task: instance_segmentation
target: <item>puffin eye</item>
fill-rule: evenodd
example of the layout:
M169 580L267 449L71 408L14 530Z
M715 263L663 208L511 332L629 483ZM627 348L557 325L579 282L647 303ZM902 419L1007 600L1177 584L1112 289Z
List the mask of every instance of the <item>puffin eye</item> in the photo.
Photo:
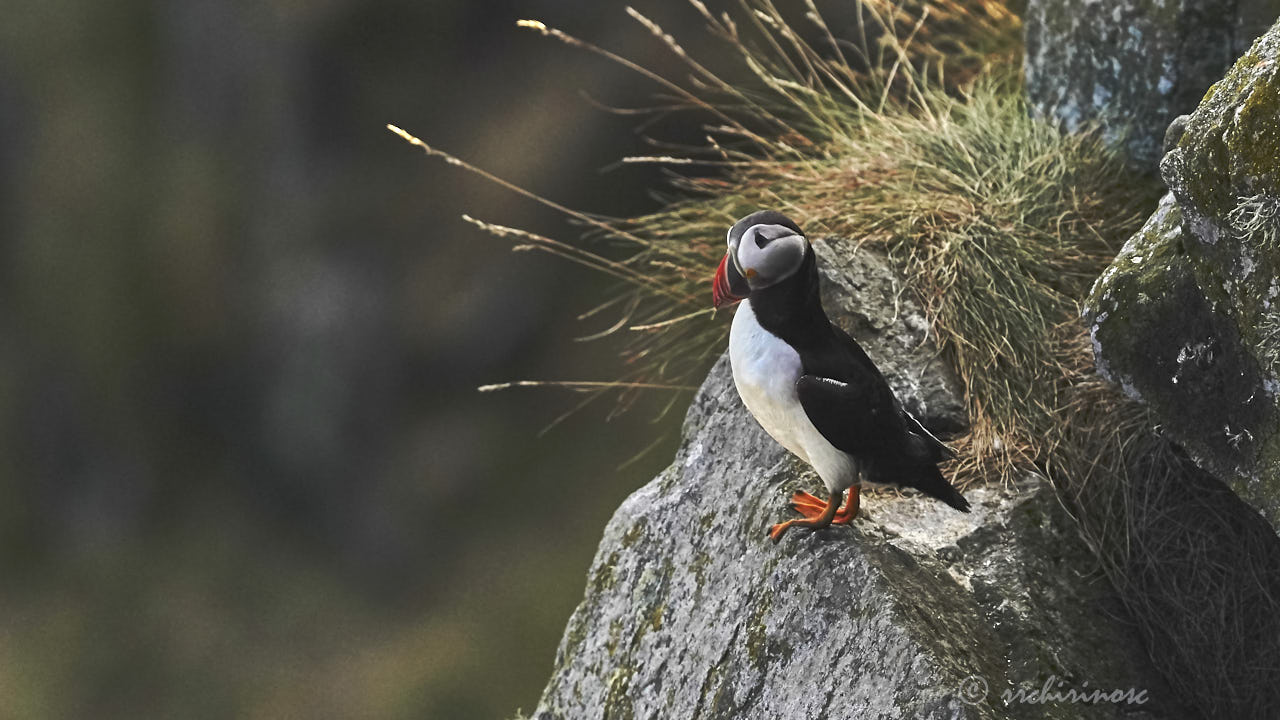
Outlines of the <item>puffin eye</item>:
M758 248L762 250L776 238L768 236L763 230L758 230L755 234L755 243Z

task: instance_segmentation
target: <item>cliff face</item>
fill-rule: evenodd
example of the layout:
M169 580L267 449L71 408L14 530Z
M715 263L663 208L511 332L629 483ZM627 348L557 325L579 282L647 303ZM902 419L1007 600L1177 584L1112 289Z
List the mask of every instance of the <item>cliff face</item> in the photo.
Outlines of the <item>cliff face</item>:
M1025 16L1027 93L1034 107L1072 132L1089 122L1099 121L1114 140L1123 137L1131 158L1139 168L1155 170L1166 125L1177 115L1191 111L1209 85L1217 80L1235 58L1273 21L1280 8L1273 0L1104 0L1086 3L1075 0L1029 0Z
M625 502L609 523L590 573L585 598L569 622L535 718L1045 718L1176 717L1132 632L1050 488L1034 476L1010 488L984 487L967 491L974 510L969 516L919 496L869 495L852 526L791 533L777 546L765 538L769 524L792 516L786 502L792 491L819 487L818 478L770 439L741 406L724 357L708 377L686 416L683 444L671 466ZM965 422L951 381L928 340L921 312L899 291L882 258L850 250L820 247L830 310L866 347L904 400L934 427L959 427ZM1047 686L1057 690L1134 689L1145 703L1004 702L1002 692L1036 692Z
M1264 35L1206 95L1163 160L1160 169L1171 192L1094 286L1086 312L1101 372L1154 409L1169 436L1185 448L1199 465L1223 481L1280 527L1280 289L1280 26Z

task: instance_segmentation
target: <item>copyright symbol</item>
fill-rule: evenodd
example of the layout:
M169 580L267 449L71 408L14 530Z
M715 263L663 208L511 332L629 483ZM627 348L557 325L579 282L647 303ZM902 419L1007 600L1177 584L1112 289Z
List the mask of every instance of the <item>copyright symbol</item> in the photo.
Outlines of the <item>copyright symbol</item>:
M988 685L985 679L982 677L974 675L964 679L960 685L959 690L960 699L964 702L971 705L975 705L983 701L988 696Z

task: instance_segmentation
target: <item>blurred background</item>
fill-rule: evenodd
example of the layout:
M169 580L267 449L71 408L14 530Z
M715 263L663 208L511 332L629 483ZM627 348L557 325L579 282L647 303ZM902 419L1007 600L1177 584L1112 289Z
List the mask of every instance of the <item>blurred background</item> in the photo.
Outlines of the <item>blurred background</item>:
M608 295L604 279L545 255L518 253L460 221L462 213L567 239L578 234L553 212L424 155L384 129L389 121L486 169L575 208L617 216L653 210L661 175L651 167L608 168L622 155L646 153L635 118L602 113L581 97L580 89L609 104L645 105L656 88L618 66L515 27L517 18L537 18L656 68L674 72L674 59L615 2L408 0L235 3L188 0L8 0L0 27L0 630L0 718L222 717L503 718L535 704L601 532L614 507L670 460L684 404L655 424L663 395L606 424L608 400L587 407L539 439L538 432L581 398L556 389L477 394L478 384L516 379L611 379L618 370L615 345L572 342L613 322L573 320ZM694 12L681 2L636 5L693 46L707 41ZM657 135L695 140L697 128L673 119ZM623 469L618 466L657 440L655 449Z

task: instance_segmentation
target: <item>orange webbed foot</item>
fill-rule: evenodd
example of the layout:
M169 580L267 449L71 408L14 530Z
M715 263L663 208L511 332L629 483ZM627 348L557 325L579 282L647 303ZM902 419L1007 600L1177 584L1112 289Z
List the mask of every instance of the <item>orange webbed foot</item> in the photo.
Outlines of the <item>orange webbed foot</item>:
M768 535L776 544L790 527L797 526L818 529L824 528L832 524L837 515L842 493L833 493L828 501L817 507L809 498L817 499L806 493L797 493L793 498L795 509L805 517L798 519L794 519L773 525L770 529ZM844 522L848 522L856 512L856 506L853 511Z
M791 498L791 504L794 509L806 517L817 517L827 506L827 502L809 493L802 491L796 491Z
M769 538L775 543L779 541L785 533L787 529L791 527L798 520L791 520L776 524L770 527L768 534Z
M807 492L798 491L792 495L792 507L805 518L812 520L821 517L827 509L828 503ZM857 515L860 503L860 489L856 486L850 488L848 499L843 507L834 514L831 524L849 524Z

